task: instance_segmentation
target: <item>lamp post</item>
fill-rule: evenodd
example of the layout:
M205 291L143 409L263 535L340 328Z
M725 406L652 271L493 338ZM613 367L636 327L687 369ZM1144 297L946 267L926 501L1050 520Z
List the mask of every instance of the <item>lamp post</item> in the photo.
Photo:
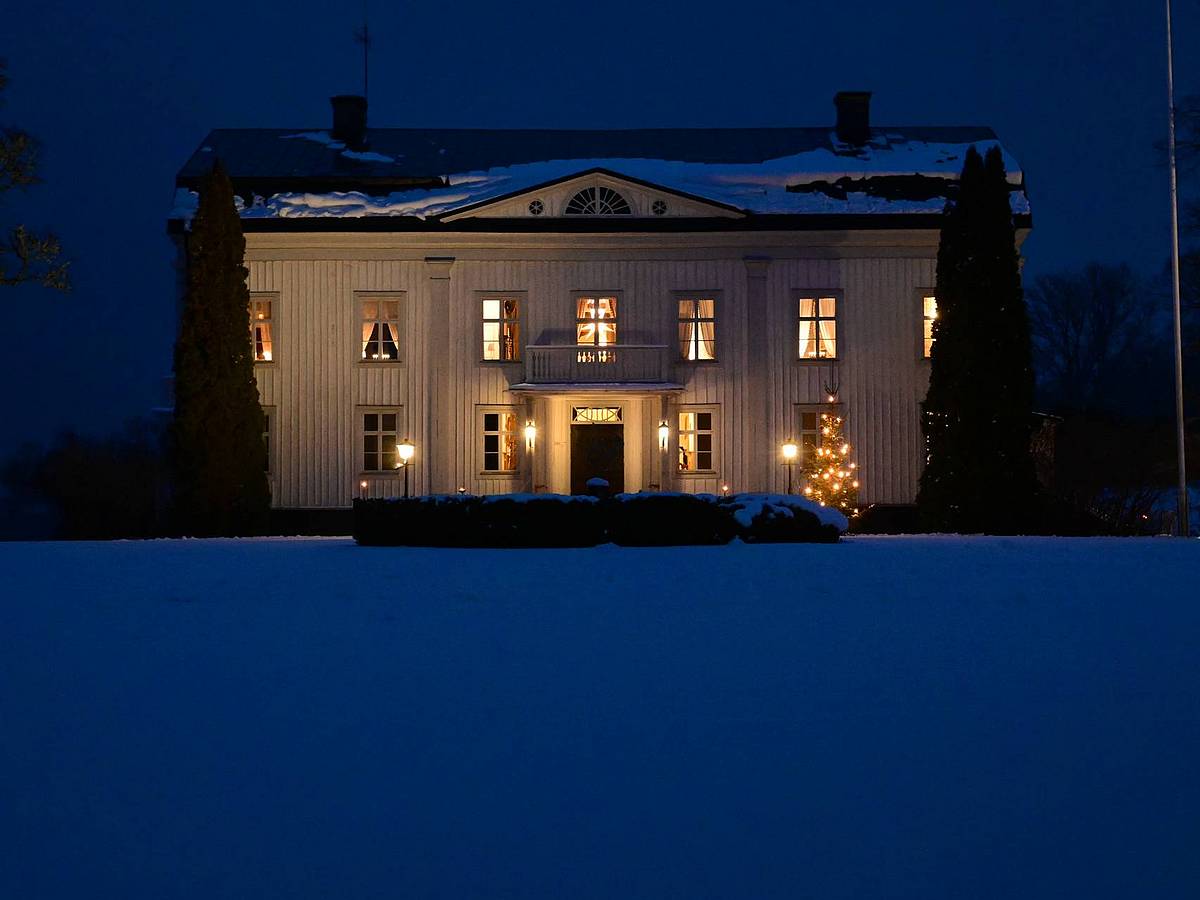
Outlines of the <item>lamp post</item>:
M1177 467L1177 535L1187 538L1190 534L1186 470L1186 452L1182 363L1182 339L1178 207L1175 122L1172 16L1171 0L1166 0L1168 121L1168 148L1171 204L1172 244L1173 320Z
M782 446L782 454L784 458L784 464L787 468L788 472L788 485L787 492L790 496L793 492L793 474L795 463L798 453L798 445L792 440L788 440Z
M397 445L397 450L399 458L398 467L403 469L404 477L404 497L409 498L409 466L415 452L415 448L411 441L406 439Z

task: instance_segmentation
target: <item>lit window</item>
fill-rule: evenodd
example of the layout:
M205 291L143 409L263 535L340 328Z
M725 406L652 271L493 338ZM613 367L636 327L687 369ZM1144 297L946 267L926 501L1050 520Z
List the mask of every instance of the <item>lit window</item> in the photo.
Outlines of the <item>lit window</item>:
M483 360L515 361L519 359L519 301L515 298L484 298L482 302L483 334Z
M565 215L605 216L610 215L632 215L632 210L627 200L614 190L606 187L590 187L577 192L568 202L564 211Z
M678 303L678 330L680 354L683 360L715 360L715 301L710 298L705 299L680 299Z
M617 297L577 297L577 345L606 346L615 344L617 340Z
M836 334L836 297L801 297L799 301L799 359L837 358Z
M927 295L922 297L923 333L923 358L930 358L933 344L933 324L937 317L937 305L935 296Z
M257 362L271 361L273 357L272 324L272 313L273 301L269 299L252 298L250 302L250 324L253 359Z
M361 301L361 351L363 360L374 361L399 361L399 329L400 301L396 299L373 299Z
M679 448L678 468L682 472L705 472L714 470L714 414L709 411L688 411L679 413L679 426L678 430Z
M363 414L363 472L386 472L396 468L397 460L398 428L397 430L398 415L396 412L371 412Z
M513 412L492 411L483 413L483 471L507 473L517 471L517 415Z

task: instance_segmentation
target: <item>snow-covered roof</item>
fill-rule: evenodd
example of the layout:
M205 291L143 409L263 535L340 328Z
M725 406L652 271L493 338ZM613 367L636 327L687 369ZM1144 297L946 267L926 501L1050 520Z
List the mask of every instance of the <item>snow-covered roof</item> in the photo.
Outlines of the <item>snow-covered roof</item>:
M873 128L869 142L857 147L841 143L831 129L803 128L735 129L663 129L622 131L371 129L364 148L351 150L322 130L218 130L210 133L178 175L174 218L188 218L195 207L194 187L219 157L246 202L241 211L245 219L403 217L426 221L595 170L650 184L733 209L749 217L940 213L970 145L984 152L999 141L990 129L977 127ZM1015 214L1029 213L1019 163L1005 152Z

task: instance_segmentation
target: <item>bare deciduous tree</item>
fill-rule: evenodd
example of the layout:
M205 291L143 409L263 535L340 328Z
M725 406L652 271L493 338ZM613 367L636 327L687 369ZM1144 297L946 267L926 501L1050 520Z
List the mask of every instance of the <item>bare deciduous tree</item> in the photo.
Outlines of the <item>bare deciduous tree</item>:
M1102 405L1101 393L1112 387L1114 380L1137 366L1150 342L1155 308L1128 265L1107 266L1093 262L1080 271L1039 276L1027 293L1039 381L1062 412L1084 412Z
M12 227L0 240L0 285L15 285L30 281L61 290L69 290L68 271L69 263L63 260L60 242L53 233L37 234L24 225L19 224ZM39 146L36 140L26 132L12 126L0 126L0 196L12 190L25 189L38 183L37 170ZM7 84L5 63L0 59L0 99Z

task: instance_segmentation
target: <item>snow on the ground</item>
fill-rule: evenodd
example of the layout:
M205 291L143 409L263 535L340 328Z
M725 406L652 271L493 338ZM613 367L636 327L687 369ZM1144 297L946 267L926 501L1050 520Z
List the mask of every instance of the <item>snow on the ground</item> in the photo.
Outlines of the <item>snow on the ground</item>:
M573 898L1195 898L1200 873L1200 651L1200 544L1167 539L851 538L838 545L516 551L360 548L343 539L0 545L0 897L22 898L568 897Z

